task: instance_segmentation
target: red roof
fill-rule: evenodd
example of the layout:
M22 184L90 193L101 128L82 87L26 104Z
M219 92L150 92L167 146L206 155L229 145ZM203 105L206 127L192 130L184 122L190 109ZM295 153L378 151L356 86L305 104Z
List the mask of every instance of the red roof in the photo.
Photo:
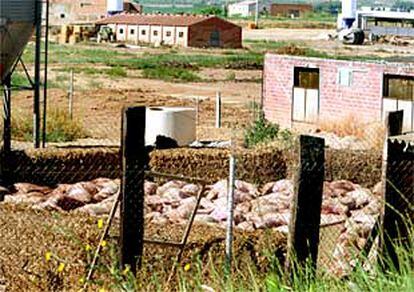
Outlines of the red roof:
M105 18L96 22L96 24L125 24L152 25L175 26L190 26L197 23L210 19L216 18L216 16L192 15L185 14L181 15L179 14L175 15L169 14L118 14L113 16Z

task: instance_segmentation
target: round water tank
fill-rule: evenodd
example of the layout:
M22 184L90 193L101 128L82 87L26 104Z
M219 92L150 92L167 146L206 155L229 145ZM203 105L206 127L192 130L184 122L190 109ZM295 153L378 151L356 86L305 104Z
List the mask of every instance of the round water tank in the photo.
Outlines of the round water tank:
M4 79L10 72L10 70L16 60L23 50L33 33L36 21L35 12L36 0L0 0L0 85L4 80Z
M107 12L110 13L118 12L122 12L124 8L123 5L124 5L124 1L122 0L107 0Z
M196 140L196 110L192 108L174 107L154 107L146 109L146 130L145 139L146 145L154 145L156 140L157 136L163 136L174 139L178 144L180 146L188 145Z
M357 0L342 0L342 18L345 19L354 19L356 18L357 4Z

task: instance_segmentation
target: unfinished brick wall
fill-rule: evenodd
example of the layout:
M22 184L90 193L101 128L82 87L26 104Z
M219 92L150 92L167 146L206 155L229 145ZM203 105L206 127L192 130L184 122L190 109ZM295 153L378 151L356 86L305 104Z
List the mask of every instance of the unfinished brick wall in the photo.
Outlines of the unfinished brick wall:
M292 106L294 82L294 67L300 67L319 68L319 120L345 119L351 115L367 123L381 121L383 114L383 86L384 74L414 76L414 66L406 63L377 63L311 58L271 54L267 54L265 58L264 77L264 98L263 103L265 115L268 120L289 128L296 125L292 120ZM351 81L349 86L339 84L339 70L348 68L352 73Z

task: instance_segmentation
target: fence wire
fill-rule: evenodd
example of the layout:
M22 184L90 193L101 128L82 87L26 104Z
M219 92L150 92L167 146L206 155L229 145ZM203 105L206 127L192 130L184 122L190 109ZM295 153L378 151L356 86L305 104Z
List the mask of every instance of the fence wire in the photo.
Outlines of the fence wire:
M101 244L102 255L90 287L119 282L128 278L128 271L114 271L119 235L119 209L106 241L99 241L103 228L102 221L109 213L121 189L120 179L122 172L120 160L121 110L124 106L141 103L150 106L181 106L198 108L196 121L197 131L196 138L200 141L233 141L238 146L234 149L202 146L152 150L150 155L149 170L164 174L196 177L208 182L194 219L195 224L190 233L189 245L184 251L178 271L193 269L201 262L203 278L209 276L209 265L224 263L224 249L229 155L232 151L237 158L234 217L235 237L234 256L237 270L250 264L264 274L274 268L274 256L282 262L286 255L286 241L292 216L292 204L295 191L295 176L298 170L298 133L309 133L309 129L288 133L280 130L266 143L246 148L246 131L253 131L253 135L260 135L263 128L257 127L258 112L253 101L234 103L223 102L222 129L215 128L215 97L204 99L171 99L164 97L155 97L139 91L109 90L103 93L91 91L74 94L71 111L64 89L49 103L48 148L39 150L33 149L30 142L30 106L24 106L24 95L16 97L15 120L13 136L13 151L1 171L9 171L10 184L1 190L5 200L0 205L0 285L12 290L43 289L63 289L83 286L90 266L94 249ZM341 136L319 131L311 133L326 140L324 171L325 175L321 208L318 269L341 277L351 270L364 247L374 226L384 209L384 187L381 183L382 151L377 132L366 131L361 137ZM145 237L160 240L180 240L195 204L199 185L178 179L147 179L144 184L145 199L144 204ZM138 276L150 286L156 274L158 281L168 277L176 251L170 247L144 245L143 269ZM412 174L413 166L403 160L398 173ZM395 179L403 181L412 180L412 176L402 175ZM408 201L412 203L412 189L407 188ZM414 212L410 204L407 212Z

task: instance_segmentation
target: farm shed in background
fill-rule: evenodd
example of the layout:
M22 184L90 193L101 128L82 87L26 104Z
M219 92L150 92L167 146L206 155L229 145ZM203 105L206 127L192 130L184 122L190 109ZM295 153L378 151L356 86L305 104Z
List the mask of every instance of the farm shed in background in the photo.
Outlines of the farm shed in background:
M50 25L60 25L82 23L84 24L88 23L92 23L107 16L108 5L107 0L83 0L79 1L69 0L50 0ZM142 13L142 5L129 1L123 1L124 12L135 13Z
M242 48L242 30L239 26L215 16L189 15L151 14L119 14L99 21L95 24L99 26L106 25L112 28L116 36L116 40L120 42L161 44L168 45L176 45L186 47L210 47L233 48Z
M378 11L370 10L364 9L366 10L357 11L357 22L358 27L373 34L378 35L392 35L414 37L414 12L407 12L385 11Z
M272 16L285 17L303 17L304 14L308 13L313 11L313 6L310 4L297 4L293 3L289 4L279 4L275 3L270 5L270 15Z
M409 63L401 63L367 62L312 58L271 54L267 54L265 59L263 108L267 119L287 127L291 127L309 124L315 124L321 121L328 121L346 119L353 116L366 123L380 122L388 111L404 110L404 120L403 127L404 131L414 131L414 66Z
M228 16L234 16L247 17L254 16L256 11L256 0L249 0L240 2L237 3L229 4L227 10L228 8ZM259 12L264 12L267 8L264 4L260 3L261 1L259 3Z

